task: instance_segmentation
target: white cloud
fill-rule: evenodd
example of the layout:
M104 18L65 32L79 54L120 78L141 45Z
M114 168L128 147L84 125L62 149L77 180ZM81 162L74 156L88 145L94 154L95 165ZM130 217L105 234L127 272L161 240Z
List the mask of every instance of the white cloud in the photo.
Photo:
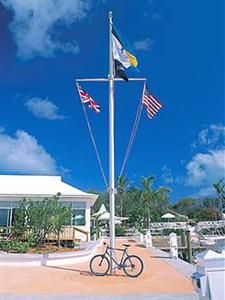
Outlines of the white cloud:
M149 38L144 38L146 39L139 40L135 42L134 43L134 49L137 50L147 51L151 50L154 43L154 41L153 41Z
M90 7L90 0L0 0L6 8L13 13L13 20L10 26L12 33L18 49L18 56L23 59L26 60L30 59L36 56L45 57L53 57L56 51L78 53L79 51L79 47L76 41L70 42L63 42L56 38L56 35L58 38L58 30L56 33L56 26L70 27L74 23L79 21L86 17Z
M178 176L176 177L173 176L171 169L169 169L167 165L164 165L161 170L162 171L162 175L161 177L163 181L167 184L171 184L178 183L180 184L183 183L183 178Z
M0 134L4 132L5 131L5 127L1 125L0 126Z
M58 114L58 107L53 103L47 99L35 98L31 98L26 101L25 105L31 113L32 113L38 118L44 118L50 120L61 120L65 118L65 116Z
M172 175L172 173L171 169L169 169L167 165L164 165L161 170L162 171L162 175L161 177L164 182L168 184L173 183L174 179Z
M162 14L158 13L156 13L156 12L152 14L152 18L155 22L156 21L162 18Z
M17 130L14 136L9 136L4 132L0 132L0 171L3 172L26 174L36 174L51 175L60 173L58 168L55 160L48 154L43 146L39 144L37 140L32 136L26 132L22 130Z
M212 124L199 132L197 141L192 144L192 148L197 152L192 158L186 165L186 178L185 182L187 186L191 186L198 189L198 194L201 196L213 195L215 192L213 185L215 182L221 179L225 179L225 126L220 123L216 124Z
M225 149L216 150L211 150L207 153L197 153L187 165L186 168L187 173L186 176L186 185L199 188L199 195L206 195L213 192L213 183L221 179L224 179L225 171Z
M192 146L196 153L192 156L190 160L182 160L181 163L185 168L184 174L180 176L174 177L171 170L165 164L162 168L162 175L161 177L163 181L170 184L177 183L182 184L186 186L191 187L195 189L195 194L201 196L205 196L214 195L215 191L212 185L217 181L221 179L225 179L225 126L220 123L217 124L212 124L206 128L201 131L198 135L198 140L193 143Z
M201 131L200 132L198 136L198 140L191 145L195 148L199 146L204 146L208 148L217 148L224 144L225 136L225 127L223 124L219 123L217 124L212 124L207 128L206 128Z

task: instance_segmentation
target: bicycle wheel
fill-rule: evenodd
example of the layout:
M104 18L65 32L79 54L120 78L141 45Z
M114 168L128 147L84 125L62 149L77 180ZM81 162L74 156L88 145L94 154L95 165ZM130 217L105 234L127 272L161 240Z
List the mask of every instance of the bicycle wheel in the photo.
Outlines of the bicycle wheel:
M97 276L103 276L107 274L109 270L110 264L110 263L108 259L105 255L95 255L91 260L89 266L92 273L93 274Z
M131 256L127 256L127 257L124 261L123 266L123 270L126 275L130 277L137 277L142 273L143 269L143 262L138 256L134 255L129 255Z

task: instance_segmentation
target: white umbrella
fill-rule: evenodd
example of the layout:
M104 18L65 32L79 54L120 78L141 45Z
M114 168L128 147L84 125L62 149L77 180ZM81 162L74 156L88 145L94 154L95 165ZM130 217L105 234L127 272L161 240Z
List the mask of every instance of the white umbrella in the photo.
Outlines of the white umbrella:
M130 219L127 217L119 217L115 216L115 219L120 221L124 221Z
M106 208L104 204L101 204L100 208L99 209L97 213L96 211L96 213L91 216L93 217L98 217L102 215L103 213L107 212Z
M117 219L115 219L115 225L121 225L122 223L122 221Z
M174 215L170 213L167 213L162 216L160 217L166 219L170 219L175 218L175 215Z
M98 221L109 221L110 220L110 216L109 212L106 211L104 212L99 216Z
M110 219L110 213L106 211L106 212L103 213L99 216L98 221L107 221L107 223ZM116 217L115 215L115 224L118 225L122 224L122 220L128 219L129 218L124 218Z

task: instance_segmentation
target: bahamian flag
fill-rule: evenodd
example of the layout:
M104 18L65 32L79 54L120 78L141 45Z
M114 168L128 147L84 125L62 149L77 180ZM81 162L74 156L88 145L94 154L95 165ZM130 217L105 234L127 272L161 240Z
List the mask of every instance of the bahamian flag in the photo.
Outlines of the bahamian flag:
M138 63L136 57L128 51L124 45L116 32L114 27L113 26L112 33L112 52L113 58L115 61L115 75L116 75L122 78L126 81L128 81L128 78L126 74L125 69L129 68L130 66L137 67Z

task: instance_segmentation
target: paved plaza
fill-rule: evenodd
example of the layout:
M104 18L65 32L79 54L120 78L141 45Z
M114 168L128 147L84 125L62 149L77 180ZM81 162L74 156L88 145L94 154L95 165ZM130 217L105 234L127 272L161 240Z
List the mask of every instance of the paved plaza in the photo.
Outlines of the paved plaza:
M130 241L125 241L130 244L129 253L138 255L144 260L144 271L142 275L135 279L127 278L122 271L117 271L115 276L96 277L91 275L89 271L88 262L80 264L65 266L43 267L1 267L0 272L0 290L1 300L71 300L96 300L111 299L120 300L124 299L135 300L135 299L142 300L148 299L157 300L194 300L198 299L193 289L190 278L183 273L180 272L165 260L163 256L151 252L137 243ZM103 252L103 246L98 248L98 252ZM119 240L117 246L120 246L124 241Z

